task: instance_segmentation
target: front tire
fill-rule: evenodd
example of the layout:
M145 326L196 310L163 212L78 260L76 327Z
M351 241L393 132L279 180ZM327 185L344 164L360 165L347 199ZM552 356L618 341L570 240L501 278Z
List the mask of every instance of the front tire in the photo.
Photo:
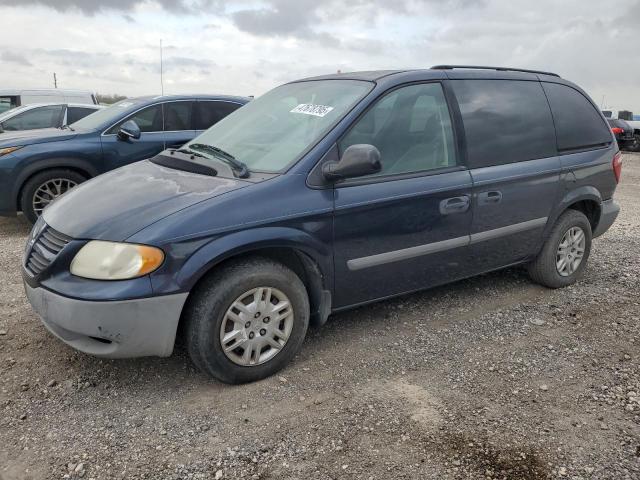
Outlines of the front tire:
M23 213L31 223L35 223L38 218L46 206L59 196L65 193L72 188L88 179L76 171L65 169L51 169L36 174L27 181L22 189L20 197L20 204Z
M309 301L305 286L296 274L283 265L266 258L254 257L241 260L223 267L204 280L196 289L186 311L186 337L187 349L194 364L202 371L226 383L236 384L254 381L270 376L284 367L291 360L301 347L309 324Z
M592 237L591 224L584 214L576 210L569 209L560 216L553 227L550 234L537 258L528 265L529 276L536 282L550 288L560 288L573 284L580 276L586 267L591 247Z

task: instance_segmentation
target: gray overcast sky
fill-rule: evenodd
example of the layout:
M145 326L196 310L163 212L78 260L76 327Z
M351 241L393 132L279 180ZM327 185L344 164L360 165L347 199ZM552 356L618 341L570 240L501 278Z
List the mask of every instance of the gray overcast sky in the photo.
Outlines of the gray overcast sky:
M258 95L283 82L308 75L355 70L426 67L441 63L500 65L554 71L584 87L597 103L618 109L630 109L640 115L640 0L617 0L612 3L599 0L279 0L250 1L198 0L0 0L3 36L0 53L0 87L52 87L52 72L57 72L60 86L128 95L154 94L160 92L158 43L161 37L165 46L165 93L195 92Z

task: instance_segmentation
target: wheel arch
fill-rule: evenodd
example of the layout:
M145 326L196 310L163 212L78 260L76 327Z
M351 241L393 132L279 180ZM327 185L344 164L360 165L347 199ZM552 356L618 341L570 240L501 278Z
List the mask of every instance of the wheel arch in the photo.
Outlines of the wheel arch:
M252 256L265 257L283 264L296 273L307 289L311 310L311 323L318 326L324 324L331 311L331 300L333 283L332 258L327 247L308 233L285 227L272 227L268 228L242 231L213 240L201 248L185 263L177 277L178 284L190 293L182 312L188 311L186 306L199 286L209 275L232 262ZM180 324L184 323L181 317Z
M562 213L570 209L576 210L584 213L591 225L592 231L596 229L600 220L601 214L601 210L602 198L599 191L594 186L584 186L568 192L562 200L553 217L548 220L545 235L546 239L555 223Z
M25 184L36 175L48 170L61 169L66 169L74 171L84 176L88 179L93 177L99 174L95 167L91 165L88 161L80 159L68 158L53 158L40 160L29 165L22 170L16 180L12 196L16 211L21 210L20 199Z

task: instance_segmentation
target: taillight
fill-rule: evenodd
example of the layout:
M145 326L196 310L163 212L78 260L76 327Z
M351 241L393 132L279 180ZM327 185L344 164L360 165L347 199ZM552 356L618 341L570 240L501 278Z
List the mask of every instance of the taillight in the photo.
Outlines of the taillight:
M621 175L622 163L622 154L621 152L617 152L613 159L612 164L613 171L616 179L616 182L619 183Z
M622 134L624 133L624 129L619 127L615 127L611 129L613 133L617 135Z

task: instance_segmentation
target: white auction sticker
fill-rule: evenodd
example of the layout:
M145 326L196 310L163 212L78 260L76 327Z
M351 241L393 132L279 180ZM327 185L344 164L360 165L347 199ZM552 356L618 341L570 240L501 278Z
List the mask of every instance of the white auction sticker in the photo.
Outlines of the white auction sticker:
M289 112L294 113L298 113L316 116L319 117L323 117L333 110L333 107L321 105L307 104L300 104L294 108Z

